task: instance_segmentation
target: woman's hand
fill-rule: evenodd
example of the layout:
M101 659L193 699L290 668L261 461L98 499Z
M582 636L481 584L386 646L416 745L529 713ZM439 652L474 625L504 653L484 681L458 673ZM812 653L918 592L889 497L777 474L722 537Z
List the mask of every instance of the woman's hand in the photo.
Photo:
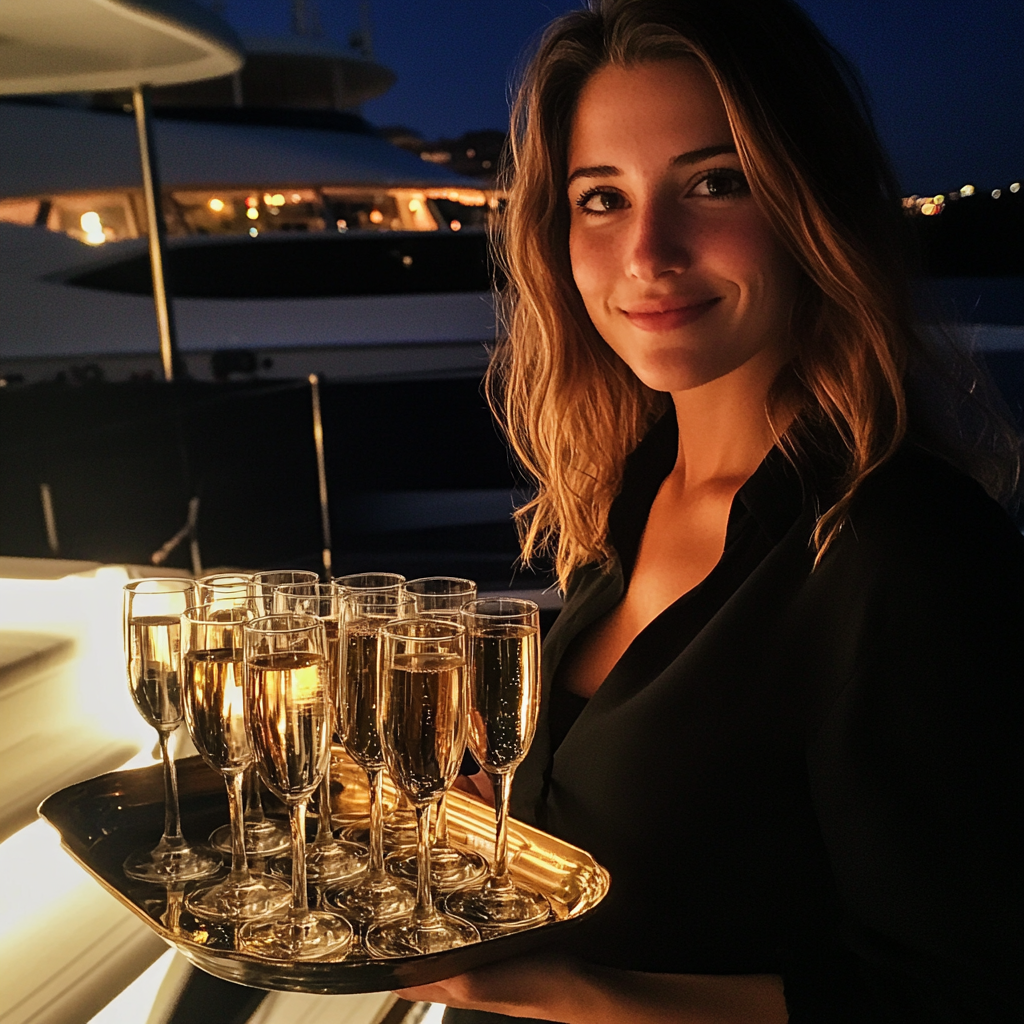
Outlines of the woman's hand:
M781 978L773 975L725 975L721 976L653 974L594 967L567 957L541 953L503 961L437 983L401 990L396 994L408 1000L439 1003L456 1008L470 1008L508 1015L577 1024L784 1024L788 1019Z

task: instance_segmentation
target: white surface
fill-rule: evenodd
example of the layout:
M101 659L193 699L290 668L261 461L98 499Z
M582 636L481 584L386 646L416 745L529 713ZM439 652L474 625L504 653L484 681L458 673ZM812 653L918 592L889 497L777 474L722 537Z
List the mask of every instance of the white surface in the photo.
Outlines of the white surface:
M0 94L41 93L123 89L140 84L167 85L232 74L243 64L232 31L209 10L188 0L63 0L5 0L0 6Z

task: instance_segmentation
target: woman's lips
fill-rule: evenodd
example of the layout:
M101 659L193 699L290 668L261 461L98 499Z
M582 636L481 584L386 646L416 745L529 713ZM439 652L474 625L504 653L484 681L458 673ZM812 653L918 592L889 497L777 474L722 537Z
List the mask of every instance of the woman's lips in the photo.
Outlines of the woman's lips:
M719 296L698 303L660 310L621 310L631 324L644 331L657 332L672 330L692 323L709 311L721 300Z

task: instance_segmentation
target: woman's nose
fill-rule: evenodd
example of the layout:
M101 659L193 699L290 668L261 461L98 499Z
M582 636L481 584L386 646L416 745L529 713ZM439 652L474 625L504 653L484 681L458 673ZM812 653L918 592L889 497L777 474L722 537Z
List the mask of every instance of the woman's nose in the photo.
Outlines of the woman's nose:
M634 204L634 216L626 261L628 274L642 281L654 281L668 274L682 274L689 268L692 261L678 204L658 197L653 197L648 200Z

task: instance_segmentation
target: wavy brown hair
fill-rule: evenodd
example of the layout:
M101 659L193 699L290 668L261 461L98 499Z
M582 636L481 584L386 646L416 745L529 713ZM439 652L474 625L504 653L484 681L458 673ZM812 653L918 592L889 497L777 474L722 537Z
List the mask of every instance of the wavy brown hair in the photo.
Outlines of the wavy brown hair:
M628 455L669 404L666 395L645 387L595 331L574 283L568 249L567 149L578 97L589 78L604 65L631 67L656 60L696 59L716 83L753 196L803 273L792 324L796 355L775 380L765 410L773 429L794 401L801 410L785 431L775 430L778 445L799 463L825 431L838 436L843 455L835 501L819 518L813 541L820 557L839 530L862 481L897 450L908 430L907 368L931 366L961 396L978 396L972 381L959 384L964 364L932 359L912 326L906 236L896 187L852 70L794 3L779 0L596 0L588 8L559 18L548 29L524 75L513 112L505 179L509 205L494 248L507 282L499 294L501 330L488 375L488 394L524 469L536 480L536 497L517 511L525 560L550 551L562 586L574 568L609 558L608 515ZM1016 486L1010 430L982 410L982 425L995 440L971 468L994 494ZM947 424L935 446L956 461L971 445L959 444Z

